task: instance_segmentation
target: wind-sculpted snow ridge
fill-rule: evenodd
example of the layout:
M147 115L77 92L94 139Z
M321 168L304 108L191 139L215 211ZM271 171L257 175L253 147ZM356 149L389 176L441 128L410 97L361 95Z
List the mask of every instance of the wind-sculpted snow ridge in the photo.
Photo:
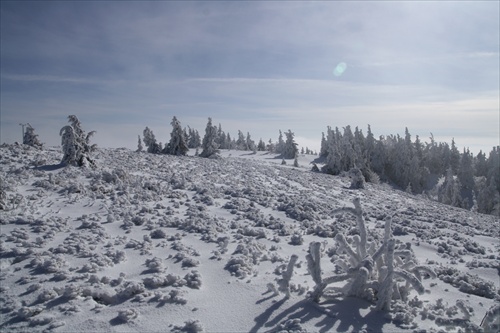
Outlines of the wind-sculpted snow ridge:
M497 329L499 293L499 226L494 217L454 208L394 190L386 185L365 184L364 188L351 188L351 178L310 172L306 157L298 155L298 167L280 164L281 158L267 154L247 155L243 152L221 151L219 160L187 156L158 155L119 149L97 149L93 155L95 168L62 167L60 148L37 149L26 145L2 145L0 149L0 331L89 332L101 331L156 332L316 332L321 331L422 332L459 331L468 332L493 331ZM433 279L423 278L433 271L438 275Z

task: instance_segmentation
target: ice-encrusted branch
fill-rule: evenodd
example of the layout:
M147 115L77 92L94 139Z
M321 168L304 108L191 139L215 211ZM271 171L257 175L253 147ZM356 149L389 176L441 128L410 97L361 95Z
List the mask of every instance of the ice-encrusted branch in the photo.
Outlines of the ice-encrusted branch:
M354 208L348 207L344 207L334 210L333 213L342 213L340 212L348 213L356 217L359 235L360 237L360 245L359 247L360 255L362 258L366 256L367 243L366 228L360 201L360 198L357 197L353 200Z
M378 299L376 309L379 310L390 310L391 303L394 284L393 280L394 270L393 264L394 258L394 251L395 243L394 239L390 239L387 244L387 250L385 255L386 263L386 275L381 285L380 289L378 293Z
M278 284L279 286L278 290L285 293L286 297L289 298L290 296L290 280L293 274L293 270L296 263L298 259L298 255L292 255L289 262L287 266L287 269L282 272L282 279L278 280Z

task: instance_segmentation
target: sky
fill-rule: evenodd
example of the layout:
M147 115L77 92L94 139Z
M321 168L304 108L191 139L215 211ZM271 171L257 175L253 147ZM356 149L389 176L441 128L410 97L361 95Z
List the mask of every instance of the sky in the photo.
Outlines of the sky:
M473 152L488 151L499 144L500 108L499 1L379 1L35 1L1 1L0 142L22 142L22 124L30 123L46 146L60 145L59 130L66 125L68 115L77 115L85 131L97 130L92 142L102 147L137 147L137 138L146 126L152 129L158 141L165 143L170 139L172 117L204 134L208 116L234 138L240 130L256 140L276 141L280 130L294 132L299 145L319 150L321 135L328 127L359 127L365 134L369 123L375 136L404 133L407 126L413 140L417 134L423 142L429 142L431 132L437 141L450 143L453 137L459 149L468 148Z

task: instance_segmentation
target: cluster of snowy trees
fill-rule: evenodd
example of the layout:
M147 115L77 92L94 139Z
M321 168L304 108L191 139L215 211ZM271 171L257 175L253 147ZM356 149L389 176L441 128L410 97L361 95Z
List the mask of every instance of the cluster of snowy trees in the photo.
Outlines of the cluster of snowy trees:
M327 133L322 133L321 146L318 162L324 162L323 172L335 175L346 172L356 175L357 180L351 185L355 188L363 188L364 181L373 182L385 181L414 194L423 193L443 203L488 214L500 215L500 146L494 147L487 157L481 150L475 157L467 148L461 154L452 139L451 145L436 142L431 133L430 142L423 143L417 135L414 141L406 127L404 137L397 135L381 136L376 140L369 125L366 136L357 126L353 131L349 125L341 130L327 126ZM252 139L250 133L245 134L239 130L236 138L232 138L229 133L224 132L221 125L215 126L209 117L203 140L197 130L188 127L183 129L179 120L174 116L171 123L172 129L169 142L164 146L156 140L152 130L146 127L143 132L143 138L138 138L138 151L145 150L149 153L179 155L186 155L189 149L201 149L200 157L217 157L220 149L233 149L257 152L264 151L277 154L283 159L295 159L294 165L298 165L297 158L299 151L291 129L284 133L280 130L278 140L274 143L270 138L267 145L261 138L257 144ZM90 138L95 132L85 133L81 127L81 123L75 115L69 115L69 124L61 129L63 157L62 164L80 166L95 165L90 155L97 145L90 145ZM26 124L26 130L23 134L23 143L38 148L43 147L31 124ZM311 150L302 148L301 154L313 154Z
M216 126L212 124L212 119L209 117L203 140L201 140L198 131L190 128L182 130L180 123L174 115L171 125L173 128L170 141L165 147L157 141L153 131L147 127L143 130L143 139L138 138L138 146L137 151L143 151L145 144L147 153L179 155L185 155L190 148L202 149L201 157L210 157L217 153L219 149L231 149L258 152L256 151L266 151L278 154L285 159L292 159L296 158L299 152L297 145L294 139L294 134L291 130L285 131L286 141L283 138L283 133L279 130L279 137L276 144L270 139L267 145L261 138L256 145L249 132L245 135L240 129L236 138L231 138L230 134L223 131L221 125ZM302 148L302 154L313 154L312 150Z
M429 143L422 143L418 136L413 142L407 128L404 137L397 135L381 136L376 140L369 125L366 136L357 126L353 132L350 126L345 126L342 132L337 128L328 127L326 136L322 135L320 159L326 163L322 171L335 175L358 167L367 181L372 182L385 181L415 194L426 193L430 195L435 195L440 202L467 209L473 209L483 213L500 215L500 147L493 148L488 157L481 151L475 156L468 150L464 149L462 153L458 150L453 139L450 146L446 143L437 143L431 134Z

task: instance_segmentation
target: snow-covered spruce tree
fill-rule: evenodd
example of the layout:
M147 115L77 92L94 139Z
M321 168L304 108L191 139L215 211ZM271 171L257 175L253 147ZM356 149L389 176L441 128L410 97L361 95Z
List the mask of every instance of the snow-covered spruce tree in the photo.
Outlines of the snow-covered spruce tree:
M326 158L327 154L328 156L327 143L324 132L322 132L321 144L320 151L320 157Z
M262 139L261 137L260 139L257 146L257 150L260 151L266 151L266 146L263 140Z
M24 135L23 140L23 144L31 146L37 148L42 148L42 144L38 139L38 135L34 133L34 129L28 122Z
M139 134L138 137L138 144L136 152L142 152L144 149L142 143L142 141Z
M89 154L95 150L96 145L90 145L90 137L96 132L92 131L86 134L81 127L81 123L75 115L71 115L67 117L70 124L63 127L60 131L60 135L62 138L62 143L63 157L61 163L66 165L81 166L94 166L95 164Z
M161 151L161 145L157 143L155 136L152 130L147 127L146 127L143 132L143 139L144 143L147 148L147 152L150 153L159 154Z
M165 146L164 153L172 155L185 155L189 150L187 143L187 141L185 137L184 132L178 119L174 116L171 123L173 129L171 133L171 138L169 143Z
M202 151L199 156L207 158L214 158L218 157L219 149L218 151L218 146L216 142L217 136L217 127L212 125L212 119L208 117L208 122L206 127L205 134L202 144Z
M352 215L356 218L359 235L354 235L349 243L343 234L337 234L336 239L337 246L334 250L332 259L340 273L327 277L322 277L321 260L321 243L315 241L310 244L309 253L306 257L308 264L308 269L316 285L310 296L316 303L322 297L329 297L325 292L326 287L330 284L347 280L349 282L342 288L336 288L341 295L359 297L375 303L377 309L391 311L391 300L398 299L407 302L410 285L420 294L424 293L424 288L421 282L421 273L435 277L435 273L429 267L417 265L409 244L401 244L397 246L393 238L391 229L392 219L386 221L383 241L380 245L377 241L368 242L367 232L359 197L353 200L354 208L346 207L335 210L334 213L347 213ZM400 286L399 282L407 282Z
M286 135L286 139L282 153L282 157L286 159L290 159L295 158L295 157L298 153L298 149L297 144L294 140L294 133L289 130L284 134Z
M252 140L250 135L248 131L247 134L245 142L248 151L249 150L256 152L257 147L256 146L254 141Z
M279 135L278 140L275 146L275 151L273 151L277 154L282 154L284 150L285 145L285 141L283 140L283 136L281 130L279 130Z
M194 129L191 129L188 125L189 129L189 134L188 147L191 148L196 148L200 147L201 143L201 139L198 131Z
M236 149L239 150L248 150L248 148L246 140L244 135L242 131L240 130L238 130L238 138L236 141Z

